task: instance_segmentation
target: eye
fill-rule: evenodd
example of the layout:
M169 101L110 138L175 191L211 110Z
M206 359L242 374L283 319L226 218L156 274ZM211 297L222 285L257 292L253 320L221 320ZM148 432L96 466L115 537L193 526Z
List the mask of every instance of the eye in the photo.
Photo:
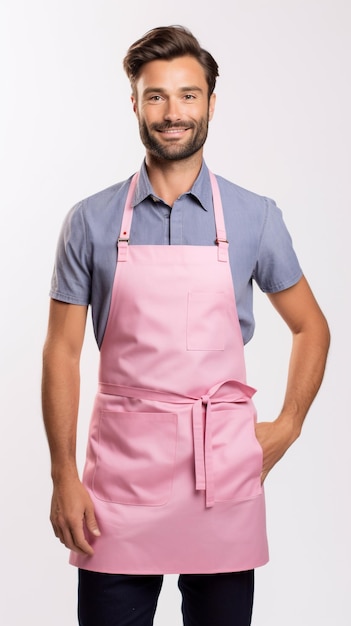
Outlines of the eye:
M189 101L195 99L195 96L192 94L185 94L184 97L185 100Z
M162 99L161 95L157 94L150 96L149 100L152 102L158 102L162 100Z

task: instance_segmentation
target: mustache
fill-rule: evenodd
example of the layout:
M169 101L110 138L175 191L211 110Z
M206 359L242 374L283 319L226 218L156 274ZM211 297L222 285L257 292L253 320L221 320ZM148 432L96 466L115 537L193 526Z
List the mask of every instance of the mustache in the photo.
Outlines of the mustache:
M174 123L170 122L165 122L161 124L154 123L150 125L151 130L161 131L173 129L190 129L194 128L194 124L190 122L189 123L181 122Z

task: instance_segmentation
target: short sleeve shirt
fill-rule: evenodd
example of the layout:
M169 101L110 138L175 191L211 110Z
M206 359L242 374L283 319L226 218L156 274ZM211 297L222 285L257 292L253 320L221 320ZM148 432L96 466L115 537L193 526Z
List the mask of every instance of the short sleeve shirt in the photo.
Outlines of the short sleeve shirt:
M130 178L83 200L74 206L64 220L58 243L50 293L53 299L79 305L91 305L93 325L97 344L101 346L108 317L117 258L117 244ZM253 298L253 280L263 292L274 293L291 287L301 278L302 272L280 210L273 200L244 189L221 177L216 176L220 190L229 247L229 257L238 314L244 343L250 340L254 331ZM201 170L190 191L180 196L171 207L154 193L143 162L133 201L133 217L129 245L215 245L216 236L211 184L207 166L203 162Z

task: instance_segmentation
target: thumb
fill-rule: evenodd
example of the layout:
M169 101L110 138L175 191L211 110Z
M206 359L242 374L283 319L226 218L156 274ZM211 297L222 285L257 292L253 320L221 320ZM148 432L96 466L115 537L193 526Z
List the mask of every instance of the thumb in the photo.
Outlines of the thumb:
M87 528L89 532L96 536L100 536L102 534L101 533L98 527L93 508L90 508L85 511L85 523Z

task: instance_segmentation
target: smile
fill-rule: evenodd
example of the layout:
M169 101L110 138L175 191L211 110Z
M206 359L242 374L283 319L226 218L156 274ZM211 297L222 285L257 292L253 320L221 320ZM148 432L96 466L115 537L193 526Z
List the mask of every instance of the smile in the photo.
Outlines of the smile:
M190 129L187 127L175 127L173 128L162 129L158 129L158 132L164 135L173 136L178 136L182 135Z

